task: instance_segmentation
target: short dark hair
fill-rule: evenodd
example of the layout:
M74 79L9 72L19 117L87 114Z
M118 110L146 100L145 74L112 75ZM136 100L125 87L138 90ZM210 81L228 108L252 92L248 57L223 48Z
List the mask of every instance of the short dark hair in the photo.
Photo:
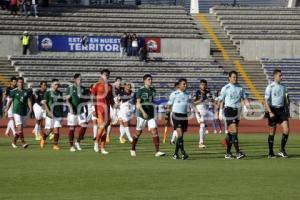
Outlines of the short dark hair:
M207 84L207 80L203 79L199 81L201 82L199 83L203 83Z
M176 83L175 81L174 87L177 87L179 84L178 80Z
M187 82L187 79L183 78L181 78L178 80L178 84L180 84L182 82Z
M147 78L151 78L152 80L152 78L151 74L145 74L143 77L144 82Z
M277 73L281 73L281 70L279 69L275 69L273 72L273 76L277 74Z
M55 78L54 79L53 78L51 82L53 83L54 82L58 82L59 80Z
M24 81L24 78L23 77L19 77L18 76L17 81L21 80Z
M81 75L80 73L75 73L73 77L75 79L79 78Z
M40 86L44 85L42 84L47 84L47 82L45 81L41 81L39 85Z
M238 75L237 71L233 70L229 72L228 75L230 77L233 75L231 74L235 74L237 77Z
M122 77L117 77L116 76L115 81L120 80L122 80Z
M18 79L17 78L16 76L12 76L10 79L11 82Z
M100 73L101 75L105 73L108 73L106 74L110 75L110 71L107 69L102 69Z

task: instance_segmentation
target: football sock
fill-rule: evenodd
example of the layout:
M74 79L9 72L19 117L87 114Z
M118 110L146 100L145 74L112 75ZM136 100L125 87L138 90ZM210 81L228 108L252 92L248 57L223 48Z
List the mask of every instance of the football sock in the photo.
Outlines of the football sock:
M288 140L289 135L284 133L282 134L281 147L281 151L285 152L283 151L285 151L285 147Z
M227 133L226 137L227 147L227 154L230 154L231 153L232 141L232 137L231 133Z
M130 130L129 127L124 127L124 130L129 141L130 142L134 141L133 140L131 136Z
M274 154L273 150L274 142L274 135L269 135L268 138L269 154Z
M159 136L157 135L152 138L153 143L155 146L155 151L158 152L159 150Z

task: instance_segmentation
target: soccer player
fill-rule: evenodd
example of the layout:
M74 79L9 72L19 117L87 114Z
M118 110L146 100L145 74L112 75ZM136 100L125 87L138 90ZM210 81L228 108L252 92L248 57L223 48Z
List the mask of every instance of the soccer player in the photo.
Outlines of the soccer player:
M80 145L80 142L84 137L87 127L87 117L85 111L85 107L87 100L87 92L85 88L81 85L81 75L77 72L73 77L73 79L74 83L70 85L67 89L66 96L66 102L69 109L69 112L67 117L69 129L68 138L69 138L70 150L71 152L75 152L76 150L81 151L82 149ZM78 135L77 140L74 145L74 142L75 130L78 125L80 126L79 134Z
M8 106L6 112L8 112L8 110L12 103L13 111L13 115L16 127L17 127L17 131L13 139L12 146L13 148L17 148L17 141L20 137L22 144L23 149L28 147L28 145L25 141L24 137L23 128L26 124L26 119L32 112L32 104L29 91L26 89L24 89L24 81L23 77L18 77L17 80L17 88L14 89L9 92L9 97Z
M143 76L144 86L142 87L137 91L136 98L137 119L136 134L133 138L132 147L130 151L131 156L135 157L136 155L136 146L138 142L139 137L140 137L145 126L147 124L149 131L151 131L153 144L155 145L155 152L156 150L155 156L158 157L163 156L166 154L162 152L160 152L159 137L157 129L157 125L155 119L155 107L154 102L155 94L155 90L152 86L152 76L149 74L147 74Z
M176 91L172 92L169 98L169 100L167 104L168 106L168 110L169 112L172 108L172 118L174 129L176 130L177 134L177 139L176 144L175 151L172 157L174 159L179 159L179 151L180 149L182 155L181 159L185 160L189 157L187 153L185 152L184 147L184 143L183 138L184 134L187 130L188 126L188 116L189 108L191 104L191 99L190 95L186 92L187 84L187 80L185 79L180 79L178 82L178 88Z
M221 101L220 108L220 116L225 117L226 123L228 127L228 134L226 134L227 151L225 157L227 159L233 159L233 154L232 156L231 149L233 143L236 151L236 159L243 159L246 155L240 151L238 140L238 130L239 120L240 114L241 102L244 103L244 108L250 105L248 99L247 101L247 96L244 90L238 83L238 73L235 71L229 71L229 83L222 88L219 98L219 101ZM223 112L223 106L225 107Z
M120 111L118 112L118 116L120 124L120 133L125 132L126 135L130 143L132 143L133 139L132 139L129 126L129 122L133 117L135 109L134 110L135 100L135 95L131 88L132 88L131 83L127 81L127 82L124 83L124 91L123 91L119 94L120 98ZM122 138L120 137L120 142L123 137L122 135Z
M33 109L36 122L35 127L33 131L36 140L40 140L41 130L42 121L45 116L45 111L42 104L43 96L47 89L47 82L45 81L41 81L39 85L41 87L35 91L34 96L34 100Z
M177 133L176 129L173 129L172 137L171 138L170 143L171 145L175 145L175 141L177 137ZM172 117L171 119L172 114L172 112L171 114L168 110L166 113L166 117L168 121L169 120L172 126L174 125L172 121ZM178 81L177 81L174 86L176 91L177 89L178 91L178 85L179 85Z
M109 143L110 139L110 134L112 125L114 125L118 123L118 113L120 109L119 107L120 101L120 94L124 89L122 86L122 78L120 77L116 77L115 80L114 84L112 86L112 92L114 99L114 103L115 107L114 108L112 107L110 108L111 110L110 114L111 122L107 129L107 132L106 143ZM125 134L125 132L121 132L120 139L120 143L124 143L126 142L123 138L123 137Z
M14 137L15 133L16 135L15 123L13 118L12 105L9 107L7 107L8 105L10 91L16 88L17 86L17 78L13 76L10 80L10 86L7 87L4 94L2 103L3 102L6 102L6 109L9 111L6 114L7 119L8 117L8 122L6 132L5 130L5 135L9 136L10 129Z
M279 151L278 155L284 158L288 157L285 148L289 135L289 125L288 121L289 115L289 101L288 94L287 90L285 86L281 84L282 78L282 71L276 68L273 72L273 77L274 81L268 85L265 91L265 105L267 112L268 123L270 128L270 132L268 138L269 153L268 158L276 158L273 150L274 138L276 132L276 128L277 124L280 124L283 130L283 134L282 135L280 153Z
M105 155L109 153L105 149L106 140L107 132L107 128L110 124L111 123L110 114L110 107L114 107L114 102L112 92L112 88L111 84L108 83L110 72L108 69L103 69L100 73L100 79L93 87L91 91L94 96L95 102L96 100L95 107L96 114L98 125L98 130L95 142L94 143L94 150L95 152L99 152L99 141L100 143L100 149L102 154Z
M205 137L207 126L207 121L209 118L209 102L210 92L207 85L207 81L206 80L202 80L200 81L199 90L197 90L193 98L193 102L196 107L196 116L197 120L200 125L199 134L200 139L199 140L199 148L206 148L205 141Z
M59 91L59 80L57 79L52 79L51 84L51 88L45 92L45 93L43 97L42 103L46 111L45 128L45 132L42 132L42 137L40 141L40 145L41 149L45 149L46 140L50 133L52 132L54 133L53 144L53 150L56 151L61 149L58 145L59 137L59 131L60 127L62 127L61 123L63 116L63 95L61 91Z

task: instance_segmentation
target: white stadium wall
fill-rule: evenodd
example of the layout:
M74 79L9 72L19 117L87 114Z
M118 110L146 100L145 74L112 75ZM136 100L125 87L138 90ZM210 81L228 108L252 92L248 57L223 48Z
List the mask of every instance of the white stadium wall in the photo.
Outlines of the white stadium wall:
M246 61L258 61L262 58L278 59L287 58L300 58L300 40L241 40L240 43L240 55L243 56Z

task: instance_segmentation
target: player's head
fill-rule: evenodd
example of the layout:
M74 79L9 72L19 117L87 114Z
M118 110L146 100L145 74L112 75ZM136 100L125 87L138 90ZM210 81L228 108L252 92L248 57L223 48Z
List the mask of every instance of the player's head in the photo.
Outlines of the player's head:
M24 78L22 77L18 77L17 80L17 87L21 89L25 88L24 87Z
M152 76L149 74L145 74L143 77L143 79L145 86L151 86L152 84Z
M80 85L81 81L81 74L79 73L75 73L73 77L74 82L76 85Z
M238 73L235 71L231 71L228 73L229 81L230 83L235 84L238 82Z
M124 84L124 89L126 92L131 91L132 86L130 82L128 81L127 80Z
M203 79L201 80L200 81L199 87L201 91L202 89L203 91L207 89L207 81Z
M282 73L280 69L276 69L273 71L273 75L274 81L280 83L282 80Z
M45 81L41 81L39 85L41 90L44 91L47 89L47 82Z
M106 83L108 80L110 75L110 71L107 69L102 69L104 70L101 70L100 74L102 81L103 79Z
M55 91L58 89L59 85L59 80L57 79L52 79L51 84L52 89Z
M174 86L177 91L179 83L177 80L174 85Z
M116 88L117 86L117 88L121 87L122 78L120 77L116 77L115 80L114 84Z
M184 78L182 78L178 80L178 89L182 91L185 91L187 86L187 80Z
M11 86L16 87L17 83L17 79L14 75L12 78L11 76L10 82Z

